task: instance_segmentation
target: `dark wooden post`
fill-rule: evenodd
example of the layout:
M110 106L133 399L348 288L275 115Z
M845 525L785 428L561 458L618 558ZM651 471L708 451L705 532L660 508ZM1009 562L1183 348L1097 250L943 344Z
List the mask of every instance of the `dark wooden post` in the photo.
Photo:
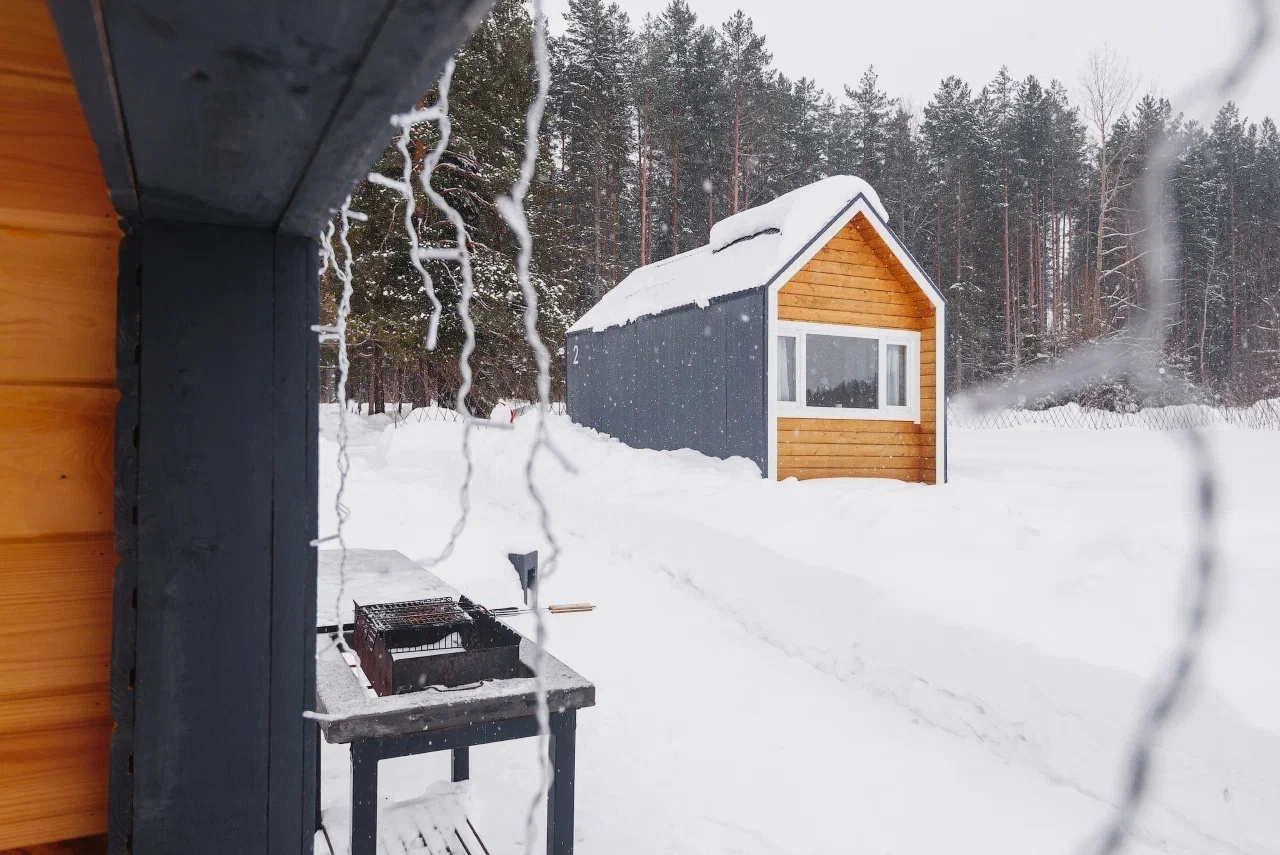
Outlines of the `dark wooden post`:
M140 239L138 432L135 681L135 731L148 735L133 746L133 838L136 851L297 851L307 807L313 804L314 741L301 714L312 704L315 591L313 546L316 528L317 348L315 333L317 247L312 240L280 236L268 230L158 221L144 224Z

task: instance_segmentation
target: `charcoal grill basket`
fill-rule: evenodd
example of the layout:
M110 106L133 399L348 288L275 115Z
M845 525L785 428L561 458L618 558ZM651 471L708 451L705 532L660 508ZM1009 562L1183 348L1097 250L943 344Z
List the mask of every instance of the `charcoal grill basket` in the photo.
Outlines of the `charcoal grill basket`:
M465 597L456 600L445 598L356 606L353 645L363 670L375 692L381 696L421 690L431 686L455 687L496 679L509 679L522 675L519 653L521 636Z

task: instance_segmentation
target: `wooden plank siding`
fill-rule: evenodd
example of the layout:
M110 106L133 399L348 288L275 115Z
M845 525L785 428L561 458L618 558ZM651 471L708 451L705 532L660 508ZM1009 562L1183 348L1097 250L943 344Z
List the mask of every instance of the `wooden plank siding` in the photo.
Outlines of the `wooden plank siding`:
M867 221L859 213L777 292L777 312L779 321L811 322L919 331L921 335L920 363L921 423L894 421L779 417L777 428L777 478L882 477L933 484L936 479L936 315L932 304Z
M6 261L0 269L0 510L0 672L0 851L23 846L44 853L44 844L99 834L106 829L112 581L116 560L113 541L113 425L115 401L115 316L119 227L45 0L8 0L0 5L0 254ZM102 837L65 851L103 851Z

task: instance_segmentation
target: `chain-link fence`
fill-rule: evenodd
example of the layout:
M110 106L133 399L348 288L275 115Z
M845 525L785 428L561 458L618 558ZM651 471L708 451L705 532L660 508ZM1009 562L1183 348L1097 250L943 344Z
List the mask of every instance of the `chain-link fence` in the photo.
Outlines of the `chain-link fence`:
M952 406L948 410L948 427L962 429L1002 429L1026 426L1093 429L1145 428L1155 430L1177 430L1223 425L1262 430L1280 430L1280 399L1260 401L1248 407L1185 405L1146 408L1132 412L1117 412L1071 404L1042 409L1006 408L986 412L974 411Z
M1195 404L1145 408L1131 412L1120 412L1084 406L1074 403L1041 409L1007 408L986 412L975 412L958 405L948 408L948 426L957 429L1004 429L1027 426L1104 430L1127 428L1142 428L1154 430L1178 430L1222 425L1261 430L1280 430L1280 398L1260 401L1250 406L1236 407ZM462 416L454 409L434 403L425 407L388 404L385 412L395 423L460 422ZM534 407L522 401L510 405L518 419ZM565 402L552 402L548 411L554 415L566 415L567 409ZM367 407L361 406L359 411L367 414Z
M396 424L406 423L441 422L454 423L462 421L462 416L456 409L433 402L427 406L417 406L407 403L398 404L390 403L386 404L384 413ZM536 405L521 401L516 401L507 405L517 418L532 412ZM561 401L552 401L547 409L551 415L567 415L567 405ZM368 405L348 402L348 412L352 414L369 415ZM337 403L329 403L322 406L337 408Z

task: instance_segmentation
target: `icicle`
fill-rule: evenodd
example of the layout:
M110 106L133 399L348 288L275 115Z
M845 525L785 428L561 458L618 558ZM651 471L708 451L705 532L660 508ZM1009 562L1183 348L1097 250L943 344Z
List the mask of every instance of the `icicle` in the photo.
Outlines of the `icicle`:
M344 258L339 264L333 245L334 226L331 221L321 236L322 254L326 266L333 270L343 288L337 311L336 323L330 327L312 328L320 334L321 340L336 340L338 344L338 361L339 373L337 392L339 406L337 438L338 446L337 465L339 480L334 502L336 518L336 534L316 541L313 546L325 541L338 540L340 551L338 590L335 603L335 622L341 626L341 605L345 594L347 549L345 538L345 527L351 513L345 502L346 483L350 471L349 434L347 419L347 386L350 365L347 348L347 319L350 312L353 293L352 255L348 237L351 219L366 221L365 215L350 210L350 196L344 202L339 214L341 225L339 236ZM340 649L346 650L345 640L339 631L337 642Z
M441 552L433 558L422 562L428 568L449 559L467 525L470 509L470 492L474 469L471 453L471 432L475 423L465 402L472 388L472 372L469 361L475 347L475 327L469 312L473 293L473 280L466 225L462 215L431 185L431 178L450 141L452 129L448 103L450 85L456 64L451 58L439 79L435 118L439 129L439 141L427 155L417 177L424 193L432 204L445 215L455 230L455 246L441 251L452 253L460 266L462 285L457 309L464 328L464 339L459 358L460 384L456 394L455 409L463 421L462 453L464 461L464 477L459 489L460 513ZM429 248L419 250L414 246L415 264L420 266L422 255L436 251Z
M424 288L432 304L432 309L429 319L426 346L429 351L434 351L437 344L437 334L442 305L435 291L433 279L421 263L418 235L413 220L416 209L416 198L412 188L413 166L412 157L408 147L414 122L407 120L417 113L392 116L391 123L401 127L401 133L396 144L402 158L402 179L397 181L375 172L368 173L368 181L398 192L405 199L404 230L410 244L409 259L422 280ZM424 171L429 166L424 163ZM417 111L422 114L428 111Z
M399 180L376 173L369 173L368 181L398 192L405 200L404 230L410 243L409 258L421 278L432 305L426 340L427 350L436 350L442 307L431 276L422 261L435 260L459 263L462 283L458 307L464 330L464 340L459 359L459 369L462 380L457 392L454 409L464 421L462 451L465 463L464 479L459 489L460 513L441 552L435 557L421 563L429 567L445 561L452 553L467 524L470 508L470 490L473 472L470 444L472 427L481 423L470 416L466 401L472 386L470 358L475 346L475 328L469 312L473 291L473 280L466 225L462 217L431 184L433 174L449 144L452 128L448 103L449 90L456 63L451 59L447 64L437 84L438 97L435 105L393 116L390 122L402 129L396 144L402 159L402 174ZM451 247L421 247L413 219L416 209L416 198L413 191L413 164L409 146L412 127L421 122L437 122L439 134L438 141L425 157L417 177L427 199L444 214L454 228L455 242Z
M533 0L534 33L533 42L537 90L526 114L526 133L523 158L519 175L508 196L495 200L499 211L518 239L517 276L525 304L524 321L526 339L534 354L537 368L537 397L535 435L525 467L526 487L537 508L543 536L549 546L548 559L531 587L531 603L535 624L535 656L533 667L535 680L536 714L540 738L549 735L549 710L544 674L546 635L545 618L539 610L540 585L553 573L560 549L551 527L549 510L535 483L533 472L539 451L550 445L547 437L546 418L549 407L550 379L550 355L537 329L538 295L530 274L533 240L523 205L535 172L540 146L539 135L550 84L550 71L546 40L546 23L541 0ZM555 775L549 754L545 749L540 752L541 785L530 805L526 821L525 852L533 855L537 811L548 797Z

